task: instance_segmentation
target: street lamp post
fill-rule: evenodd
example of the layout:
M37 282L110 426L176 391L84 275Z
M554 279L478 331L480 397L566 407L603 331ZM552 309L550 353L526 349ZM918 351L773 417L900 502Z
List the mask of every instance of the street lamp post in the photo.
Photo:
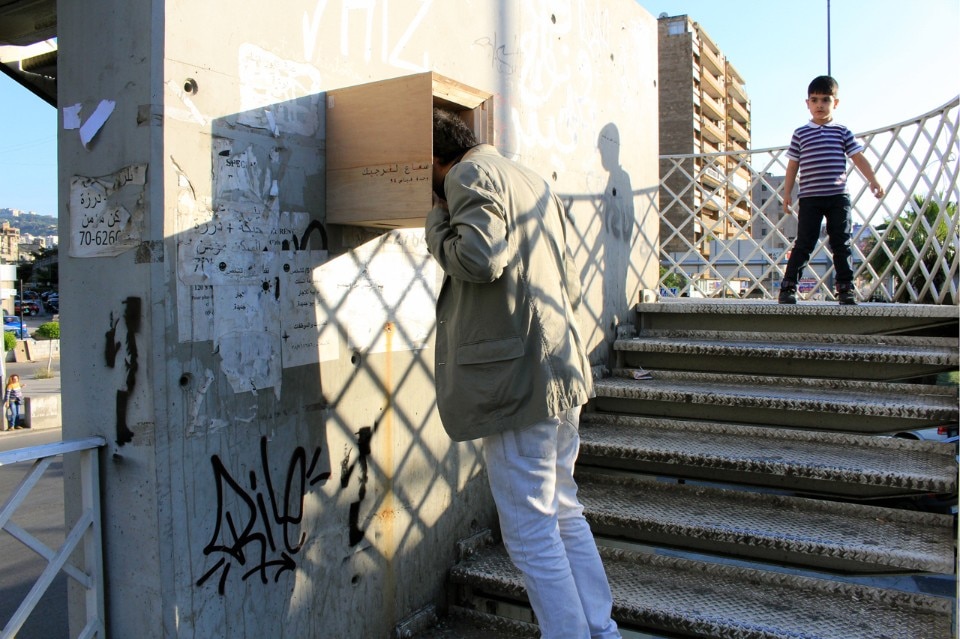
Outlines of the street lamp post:
M828 68L827 76L832 76L831 63L831 21L830 0L827 0L827 63Z

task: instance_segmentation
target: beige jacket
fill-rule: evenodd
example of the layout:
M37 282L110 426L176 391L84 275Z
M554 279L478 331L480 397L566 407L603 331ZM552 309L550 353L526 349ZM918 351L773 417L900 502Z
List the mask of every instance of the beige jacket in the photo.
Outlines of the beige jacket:
M436 307L437 325L435 368L438 408L443 426L453 440L465 441L512 429L520 429L586 402L592 390L590 372L574 312L580 301L580 285L576 269L566 243L567 218L562 204L539 175L503 157L489 144L473 148L448 172L444 184L449 210L437 206L428 215L424 229L429 250L446 273Z

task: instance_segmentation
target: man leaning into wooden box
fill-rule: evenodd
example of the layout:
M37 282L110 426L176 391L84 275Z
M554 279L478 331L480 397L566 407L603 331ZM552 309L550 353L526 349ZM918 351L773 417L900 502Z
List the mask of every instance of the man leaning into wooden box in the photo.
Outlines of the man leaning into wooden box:
M439 413L445 430L456 442L482 438L483 454L506 549L522 574L543 638L611 639L621 636L611 616L612 599L607 578L576 492L573 469L579 449L579 413L592 391L592 380L574 312L580 302L580 282L566 242L567 218L562 204L539 175L501 156L493 146L477 143L474 134L454 113L434 109L433 188L438 200L424 223L428 249L446 273L436 307L437 327L435 374Z

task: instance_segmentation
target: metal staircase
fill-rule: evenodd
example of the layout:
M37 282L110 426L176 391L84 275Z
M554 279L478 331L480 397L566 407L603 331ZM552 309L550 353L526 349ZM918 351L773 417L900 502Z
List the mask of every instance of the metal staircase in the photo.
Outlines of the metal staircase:
M616 343L617 363L612 375L597 381L596 395L581 418L580 496L604 558L615 600L614 615L627 637L871 638L936 639L956 637L957 500L957 443L903 438L913 430L943 427L955 435L958 422L958 386L943 379L958 369L958 309L954 306L801 304L790 308L769 302L686 302L638 305L636 330L624 326ZM421 633L397 633L401 637L537 637L518 572L492 537L463 544L462 560L450 570L451 606L441 621Z

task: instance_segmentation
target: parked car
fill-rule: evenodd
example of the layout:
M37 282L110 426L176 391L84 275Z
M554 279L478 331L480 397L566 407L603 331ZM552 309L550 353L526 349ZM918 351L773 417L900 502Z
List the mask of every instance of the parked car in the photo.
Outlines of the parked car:
M938 427L931 427L894 433L894 437L905 439L945 442L955 441L958 434L957 426L943 425Z
M4 317L4 332L12 332L20 339L25 339L29 337L29 331L26 326L22 325L20 318L18 316L6 315Z
M14 301L14 314L18 316L21 314L21 305L22 307L22 315L40 315L41 309L39 302L29 300L23 303L21 301L17 296Z

